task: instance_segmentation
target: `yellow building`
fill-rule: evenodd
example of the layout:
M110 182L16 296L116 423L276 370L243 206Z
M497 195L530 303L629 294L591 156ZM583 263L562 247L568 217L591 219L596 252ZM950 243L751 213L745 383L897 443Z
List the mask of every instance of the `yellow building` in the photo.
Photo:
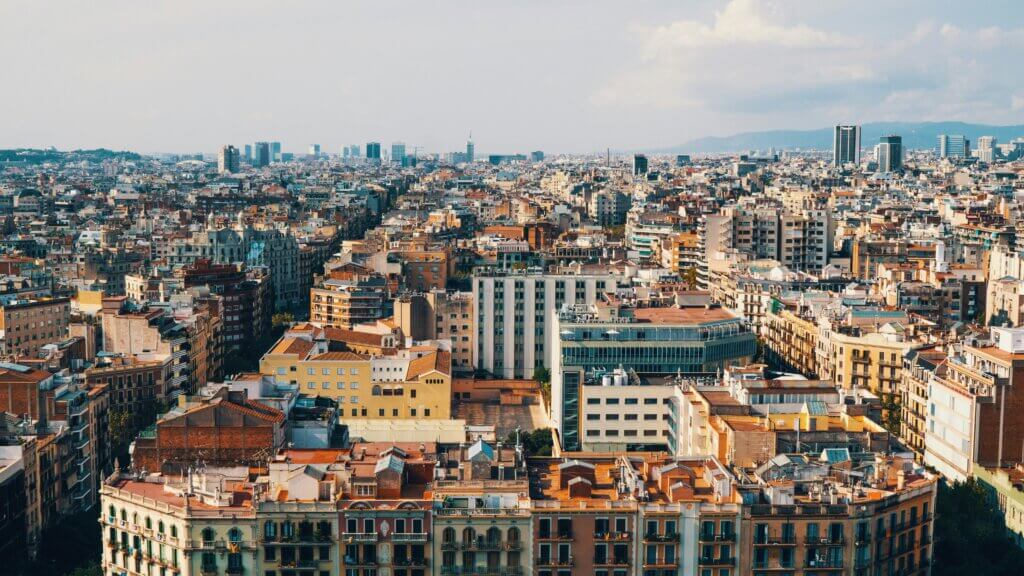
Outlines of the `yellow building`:
M819 328L815 322L800 316L792 310L773 303L772 307L765 316L765 341L766 355L770 364L775 368L801 373L811 378L816 377L818 373L816 355Z
M451 353L438 348L425 346L399 350L394 355L371 357L345 351L328 351L326 340L309 331L287 332L260 361L260 372L298 386L301 394L329 397L337 403L341 415L353 418L382 419L449 419L451 415Z

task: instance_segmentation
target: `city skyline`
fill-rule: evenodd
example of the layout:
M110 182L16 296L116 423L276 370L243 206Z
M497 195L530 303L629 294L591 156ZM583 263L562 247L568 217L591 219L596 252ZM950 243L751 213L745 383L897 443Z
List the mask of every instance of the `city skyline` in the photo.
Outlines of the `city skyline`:
M1024 109L1024 94L1004 72L1013 65L1014 48L1024 45L1024 27L1009 3L993 3L984 11L948 3L907 2L887 9L886 22L876 22L879 2L839 8L806 2L780 4L735 0L728 2L604 4L601 10L582 11L579 4L506 6L484 9L462 2L389 7L308 3L310 18L298 17L291 8L259 3L187 3L145 8L118 2L65 7L58 14L31 3L5 3L0 9L0 21L20 23L0 36L0 45L10 57L7 75L19 89L0 94L0 106L13 113L0 138L0 147L131 149L144 153L218 150L222 144L272 139L299 153L315 141L334 155L348 142L405 142L433 152L460 151L471 128L481 152L506 153L539 149L567 153L649 149L673 146L698 137L777 128L803 129L886 120L956 120L1002 124L1020 123ZM167 78L191 79L169 84Z

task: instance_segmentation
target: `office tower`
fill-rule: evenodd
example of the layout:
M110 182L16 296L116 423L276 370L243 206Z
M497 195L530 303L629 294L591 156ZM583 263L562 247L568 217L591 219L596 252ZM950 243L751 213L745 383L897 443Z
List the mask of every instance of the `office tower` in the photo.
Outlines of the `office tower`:
M318 144L311 144L309 147L308 154L315 158L319 158L321 153L321 146Z
M679 167L691 164L691 157L688 155L676 155L676 166Z
M231 145L225 145L220 150L218 157L218 172L223 173L235 173L239 171L239 153L238 149Z
M282 151L280 142L271 142L271 161L276 162L280 162L282 159Z
M648 160L645 155L641 154L635 154L633 158L633 175L640 175L647 174L648 170Z
M531 161L536 162L540 162L544 160L545 156L543 151L533 151L530 155Z
M381 158L381 150L379 142L368 142L366 146L366 158L372 162L379 163Z
M391 147L391 162L399 164L403 164L406 153L406 147L404 143L400 142L394 142Z
M878 160L878 172L895 172L903 170L903 156L902 139L899 135L881 136L877 150Z
M856 164L860 164L861 131L861 127L857 125L836 125L834 131L834 139L833 162L835 165L839 166L849 163Z
M359 145L355 144L350 145L350 157L356 158L360 157L361 153L361 149Z
M980 161L989 163L994 162L998 154L996 147L997 141L995 137L989 136L982 136L978 138L977 155Z
M949 135L943 134L938 136L939 158L967 158L969 147L969 142L964 135Z
M466 148L466 162L470 163L474 161L475 151L475 144L471 138L467 141Z
M264 167L270 164L271 160L271 145L267 142L256 142L254 146L254 165L257 167Z
M251 164L252 160L252 146L249 144L244 144L244 157L246 162Z

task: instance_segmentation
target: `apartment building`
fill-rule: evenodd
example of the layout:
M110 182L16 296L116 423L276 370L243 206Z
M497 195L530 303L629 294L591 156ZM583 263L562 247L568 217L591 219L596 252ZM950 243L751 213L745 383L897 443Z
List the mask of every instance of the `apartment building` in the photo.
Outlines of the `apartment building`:
M973 470L973 475L987 492L991 503L1002 515L1007 535L1018 547L1024 548L1024 489L1021 484L1024 480L1024 464L1019 463L1011 468L994 468L977 466Z
M118 576L126 574L179 574L183 576L196 576L214 574L256 574L258 561L257 548L259 537L251 491L240 490L235 486L249 479L236 470L230 476L219 470L210 474L190 474L184 479L158 476L150 478L114 473L101 488L100 518L103 546L101 565L105 576Z
M775 300L764 317L765 333L766 337L764 343L766 359L771 366L777 369L799 373L812 378L817 376L817 357L816 353L818 333L818 326L814 319L802 316L799 306L790 306L780 300Z
M925 454L925 443L927 427L929 388L933 378L945 378L947 370L946 353L942 350L935 347L921 347L912 349L905 355L900 388L901 427L899 435L904 445L914 453L918 462L922 462Z
M103 334L103 350L111 353L132 356L144 361L169 362L170 372L165 382L165 390L167 394L179 389L189 391L192 380L191 356L205 351L190 345L187 327L165 314L163 310L152 308L133 308L124 297L103 298L102 330Z
M301 328L286 333L260 361L260 373L297 385L303 393L331 398L336 403L341 414L352 418L387 419L449 419L451 412L451 353L434 345L395 350L393 354L372 357L345 351L330 351L323 330Z
M33 358L38 357L41 348L46 345L58 342L67 338L70 314L70 298L51 298L34 300L19 300L15 299L5 300L0 305L0 354L8 358L28 357Z
M372 285L364 283L352 283L341 280L328 279L311 289L310 306L310 320L319 324L350 329L357 324L375 321L384 317L384 308L385 294L381 286Z
M737 573L761 575L782 573L806 576L814 574L930 574L933 544L933 521L937 491L936 478L904 458L878 455L862 466L870 473L864 482L845 481L841 473L843 464L834 455L818 460L804 456L781 455L756 470L756 476L770 484L761 490L752 504L744 507L739 541L740 559ZM828 469L841 471L838 476L829 476ZM802 473L801 482L795 479Z
M924 463L934 467L945 477L952 480L966 480L978 466L1000 467L1019 462L1022 457L1020 447L1024 445L1024 427L1020 423L1024 408L1024 396L1015 385L1024 366L1024 329L991 327L988 339L967 339L958 352L948 354L945 376L931 378L926 423Z
M620 276L614 273L546 274L534 271L510 272L473 276L473 315L476 331L475 368L489 372L500 378L531 378L537 367L551 368L551 352L547 347L553 333L550 321L553 314L565 304L594 304L602 292L614 292L618 285Z
M419 294L408 294L398 297L394 304L395 322L403 335L416 341L425 340L447 340L451 342L452 364L454 372L468 373L474 370L473 354L475 350L475 336L472 293L436 290Z
M866 308L849 311L844 319L822 318L818 321L819 331L816 353L819 377L834 381L837 386L846 390L865 389L880 397L884 404L891 406L899 399L904 355L914 346L904 327L907 320L904 312Z

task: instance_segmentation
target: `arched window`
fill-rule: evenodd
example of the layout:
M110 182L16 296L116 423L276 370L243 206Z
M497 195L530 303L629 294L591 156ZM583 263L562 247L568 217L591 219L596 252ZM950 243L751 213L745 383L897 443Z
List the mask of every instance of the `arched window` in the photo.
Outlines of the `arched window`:
M277 526L275 522L271 521L266 521L264 524L264 535L265 539L272 540L276 538L277 530Z
M492 527L487 530L486 539L489 544L495 545L501 542L501 531L496 527Z
M202 532L202 538L203 542L212 542L215 538L215 531L211 528L205 528Z
M171 528L171 537L176 538L177 538L178 534L177 528L176 525L172 525Z
M121 512L120 517L121 515L121 520L126 522L127 520L127 514L125 509L122 509Z
M518 543L520 540L520 530L516 527L511 527L508 531L507 538L510 543Z
M132 523L137 526L139 522L138 521L138 515L137 513L133 513L132 518Z
M163 534L165 531L165 526L163 522L159 520L158 525L158 533Z
M228 536L230 542L239 543L242 539L242 532L236 526L229 531Z
M116 510L114 506L110 505L108 510L111 521L113 521L116 517Z
M382 392L381 391L381 386L377 385L374 385L371 392L372 396L381 396Z
M145 527L148 531L152 529L152 523L151 518L147 516L146 518L145 516Z
M454 527L446 527L443 532L442 537L442 541L445 543L455 543L456 533Z
M463 543L467 544L471 543L475 540L476 536L475 530L470 527L466 527L463 531Z

